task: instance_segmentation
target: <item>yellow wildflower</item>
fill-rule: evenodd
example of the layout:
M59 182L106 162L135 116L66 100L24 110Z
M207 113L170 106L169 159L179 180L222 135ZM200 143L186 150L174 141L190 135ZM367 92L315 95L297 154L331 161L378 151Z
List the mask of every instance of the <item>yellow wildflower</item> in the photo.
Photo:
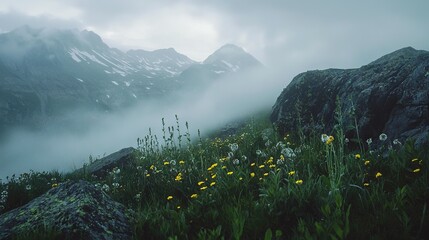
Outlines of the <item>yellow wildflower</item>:
M167 161L166 161L162 163L164 164L162 165L169 165L171 163Z
M238 179L241 181L244 179L241 177Z
M226 166L222 166L222 169L226 169L227 167Z
M198 196L198 194L192 194L190 197L193 199L197 198Z
M416 158L415 158L411 160L411 162L415 162L419 160Z
M53 183L52 186L52 188L58 187L58 184L57 183Z
M366 187L370 186L369 185L369 183L365 182L363 185Z
M217 176L217 174L215 174L210 177L213 179L215 179Z
M179 160L179 164L183 164L181 165L185 164L185 161L181 160L180 162ZM180 206L179 205L179 207L180 207Z
M282 155L281 153L280 158L281 160L285 160L283 153Z
M274 164L272 164L268 166L271 168L275 168L277 166Z
M182 207L179 205L175 208L180 209Z
M260 165L259 168L261 169L265 167L265 165Z
M255 173L253 172L251 173L250 174L250 175L252 178L255 177Z
M334 140L334 137L333 136L329 136L326 142L327 145L331 144Z
M361 157L361 155L360 154L356 154L355 157L355 159L360 159Z
M265 177L269 175L269 173L264 173L263 176L265 176Z
M382 177L382 173L378 172L377 172L375 176L377 178Z
M210 185L211 187L215 185L217 183L215 182L211 182Z
M146 177L150 177L150 176L149 172L147 175L146 173Z
M152 165L150 166L150 170L152 170L156 167L153 165Z
M256 165L256 163L251 163L250 166L252 166L252 167Z
M198 186L200 186L204 184L204 181L200 181L196 184L198 184Z
M167 200L172 200L173 199L173 195L172 197L171 195L167 197Z
M303 180L299 179L301 180L297 180L295 183L298 185L299 185L303 184Z
M207 186L203 186L205 187L202 187L199 189L203 191L207 189Z
M213 164L206 170L210 171L214 169L214 168L218 166L218 163L215 163Z
M227 175L232 175L233 173L233 171L229 171L228 173L227 171Z
M295 174L296 172L295 171L291 171L287 174L290 176L296 175Z
M181 181L182 179L182 174L181 173L177 173L179 174L175 177L175 181Z
M421 169L419 168L415 169L414 168L413 172L416 173L420 172Z
M370 163L369 159L368 161L367 159L364 163L365 166L369 165Z

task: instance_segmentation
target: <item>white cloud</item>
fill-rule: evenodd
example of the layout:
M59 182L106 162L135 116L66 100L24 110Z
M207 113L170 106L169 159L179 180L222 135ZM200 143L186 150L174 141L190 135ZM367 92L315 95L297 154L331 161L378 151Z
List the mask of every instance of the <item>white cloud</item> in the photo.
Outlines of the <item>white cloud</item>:
M104 26L100 28L94 27L94 31L101 34L106 42L125 50L132 48L142 48L146 50L153 50L163 48L174 47L177 51L185 53L188 56L196 60L202 61L213 51L219 47L217 32L214 25L209 21L198 16L187 13L187 10L169 9L161 9L160 11L152 12L130 19L125 29L122 23L117 24L113 24L106 28Z
M276 64L287 55L298 55L298 52L308 53L307 59L339 65L334 67L351 66L361 63L380 55L408 45L421 49L429 49L429 32L425 30L429 17L426 11L429 7L429 1L417 0L410 2L395 0L384 0L376 1L364 0L356 2L337 1L283 1L275 0L268 2L260 1L228 0L208 1L190 0L182 1L166 0L154 1L132 0L126 1L114 0L110 1L98 0L66 0L62 1L50 0L29 1L17 0L3 0L0 4L0 31L6 31L24 24L40 26L73 27L92 29L101 35L109 44L124 50L135 48L148 50L173 47L179 51L197 60L202 60L217 48L226 43L232 43L245 47L248 51L267 64ZM325 65L309 65L309 67L325 67ZM328 54L333 51L340 53L339 55ZM333 57L339 57L336 62ZM309 54L310 49L314 54Z
M46 0L40 1L35 1L11 0L2 0L2 3L0 5L0 11L4 13L13 12L18 12L25 15L33 17L48 16L54 19L66 20L73 19L77 20L81 15L82 11L78 8L65 4L65 1Z

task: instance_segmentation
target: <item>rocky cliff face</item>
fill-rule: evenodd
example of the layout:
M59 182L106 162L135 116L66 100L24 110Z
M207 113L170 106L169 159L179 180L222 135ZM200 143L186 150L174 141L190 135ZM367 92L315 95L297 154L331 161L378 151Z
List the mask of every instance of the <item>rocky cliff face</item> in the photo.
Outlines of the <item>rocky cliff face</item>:
M389 140L398 139L402 141L408 138L415 138L417 146L428 142L429 132L429 52L416 50L411 47L407 47L394 52L360 68L346 70L334 69L311 71L299 74L292 81L283 91L275 103L270 119L278 126L280 133L284 134L295 130L298 124L298 116L301 116L301 126L305 129L315 128L322 133L330 133L335 123L336 100L339 99L344 119L344 127L353 126L356 119L361 139L377 138L382 133L387 134ZM347 129L346 137L352 138L356 137L354 129Z
M85 181L69 181L56 187L25 205L21 207L0 215L0 239L13 239L20 234L27 234L38 229L50 228L65 239L131 239L132 233L128 218L125 214L125 207L114 201L100 189Z

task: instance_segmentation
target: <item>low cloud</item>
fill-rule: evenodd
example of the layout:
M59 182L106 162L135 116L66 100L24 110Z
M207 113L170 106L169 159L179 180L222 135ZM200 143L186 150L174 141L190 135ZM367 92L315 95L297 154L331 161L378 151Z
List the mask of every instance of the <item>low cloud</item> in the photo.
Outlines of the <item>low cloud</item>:
M175 114L177 114L183 131L185 122L189 123L191 136L196 137L198 128L204 134L223 126L230 121L241 117L250 115L256 111L263 109L270 109L283 88L292 77L283 71L275 71L271 69L264 69L245 74L236 75L215 81L209 86L200 91L186 91L176 95L174 101L170 98L159 100L144 101L133 107L111 114L101 114L96 116L92 113L77 111L70 113L67 117L67 123L61 122L52 122L46 129L38 131L14 130L0 146L0 179L14 173L18 174L32 169L37 171L48 170L70 171L74 168L80 168L84 162L88 162L89 156L100 157L128 146L137 147L136 139L146 136L150 127L154 133L161 137L161 119L165 118L166 125L171 126L176 125Z

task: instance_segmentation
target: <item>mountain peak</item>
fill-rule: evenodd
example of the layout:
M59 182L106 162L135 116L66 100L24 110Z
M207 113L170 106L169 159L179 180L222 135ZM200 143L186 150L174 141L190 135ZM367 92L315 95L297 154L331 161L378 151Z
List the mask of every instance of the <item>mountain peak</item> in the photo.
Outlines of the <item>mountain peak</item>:
M221 48L220 47L218 51L232 51L245 52L244 49L236 45L228 43L230 44L228 44L223 45Z
M224 58L224 57L228 58L234 55L244 55L248 54L244 49L240 47L233 44L225 44L217 50L204 61L205 63L211 59L215 58L213 57L220 58Z
M242 67L262 65L258 60L248 53L242 48L233 44L225 44L208 57L203 63L206 64L212 64L217 65L222 64L231 65Z

